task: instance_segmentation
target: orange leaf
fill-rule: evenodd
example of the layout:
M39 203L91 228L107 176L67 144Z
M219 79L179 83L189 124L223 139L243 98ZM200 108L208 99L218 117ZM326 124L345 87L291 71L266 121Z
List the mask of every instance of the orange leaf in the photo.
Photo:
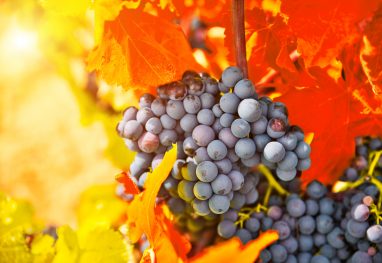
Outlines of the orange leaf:
M287 0L282 2L281 10L288 18L288 24L296 35L297 39L298 49L305 61L307 67L314 66L326 67L338 54L343 46L348 43L352 43L357 36L358 32L357 23L366 18L376 9L379 1L375 0L366 1L362 0L341 0L337 1L325 0L320 1L310 0Z
M360 57L363 69L372 87L375 94L380 95L382 94L382 52L381 48L382 38L382 8L380 8L373 18L372 20L365 30L365 34L363 38L363 44L362 44Z
M88 58L88 70L94 70L106 81L110 84L122 85L126 89L128 88L137 90L141 93L152 90L156 86L180 78L183 72L188 69L198 69L186 38L181 30L177 25L155 16L147 14L141 10L135 10L123 9L115 20L106 22L102 42L90 54Z
M145 185L146 189L140 194L135 196L132 202L128 204L127 213L128 217L127 222L129 229L129 235L133 243L139 240L143 233L146 235L150 243L150 247L155 253L155 259L159 262L177 262L178 259L185 259L190 247L190 243L174 230L170 223L165 217L161 208L156 206L156 197L162 184L168 176L176 159L177 153L177 148L174 144L172 149L166 153L162 161L156 169L148 175ZM153 260L152 254L148 250L145 260L148 261Z
M259 255L262 250L277 240L278 236L277 232L273 230L270 230L263 233L256 239L249 242L245 245L242 245L241 241L237 238L233 238L224 242L219 243L213 246L206 249L196 256L190 259L190 263L208 263L212 262L229 263L235 262L246 263L246 262L251 263L255 262Z

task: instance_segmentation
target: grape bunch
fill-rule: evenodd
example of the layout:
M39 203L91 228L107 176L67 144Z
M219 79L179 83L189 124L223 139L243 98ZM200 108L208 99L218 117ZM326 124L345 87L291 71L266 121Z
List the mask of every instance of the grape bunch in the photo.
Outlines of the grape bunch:
M293 179L293 185L287 191L282 183L275 185L278 181L268 179L273 175L266 171L260 174L260 179L257 188L261 197L259 205L246 207L239 210L230 209L222 218L217 228L217 232L221 237L226 239L236 236L244 243L256 238L260 232L270 229L276 230L279 235L279 240L268 248L262 251L260 257L260 262L351 262L368 262L373 263L382 262L382 179L381 175L382 169L382 140L375 138L359 138L355 157L350 168L346 169L343 177L333 185L332 191L318 181L313 181L309 183L304 191L300 187L299 178ZM272 189L277 189L276 193L272 195ZM264 171L260 166L260 171Z

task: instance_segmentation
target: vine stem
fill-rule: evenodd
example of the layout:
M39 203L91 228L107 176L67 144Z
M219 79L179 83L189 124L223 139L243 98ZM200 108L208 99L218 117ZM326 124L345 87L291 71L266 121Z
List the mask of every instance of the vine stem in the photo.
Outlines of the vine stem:
M238 67L242 69L245 78L249 77L248 76L248 72L246 56L246 50L245 27L244 4L244 0L232 0L232 22L233 34L234 44L236 63Z

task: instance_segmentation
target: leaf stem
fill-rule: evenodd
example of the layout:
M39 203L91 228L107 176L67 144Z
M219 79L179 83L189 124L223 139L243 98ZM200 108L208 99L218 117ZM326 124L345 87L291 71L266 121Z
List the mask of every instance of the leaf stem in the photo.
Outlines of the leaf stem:
M232 21L233 33L234 45L236 61L237 66L242 69L245 78L249 77L248 76L248 72L246 56L246 48L245 29L244 4L244 0L232 0Z

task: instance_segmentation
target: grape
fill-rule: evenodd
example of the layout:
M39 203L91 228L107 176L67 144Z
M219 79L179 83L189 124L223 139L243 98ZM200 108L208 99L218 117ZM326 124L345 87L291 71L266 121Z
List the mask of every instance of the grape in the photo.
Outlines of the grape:
M220 103L220 107L225 113L229 113L233 114L237 112L238 106L240 102L240 100L235 94L231 93L226 93L220 98L219 105Z
M248 122L242 119L237 119L233 121L231 125L231 130L234 136L238 137L239 138L243 138L249 135L250 131L250 126Z
M195 199L192 202L192 206L194 210L197 215L204 216L210 214L211 212L208 205L208 201L201 200Z
M221 109L219 104L215 104L212 108L212 110L216 118L220 118L223 114L224 113Z
M309 158L305 158L307 159L301 159L298 161L297 168L300 171L304 171L310 168L311 164L311 159Z
M235 223L229 220L222 220L218 225L217 229L219 236L228 239L232 237L233 237L236 232L236 227Z
M263 152L265 147L268 143L272 141L272 139L266 134L260 134L262 135L258 135L254 136L254 141L256 146L256 150L259 152Z
M318 203L314 200L313 199L309 199L305 201L306 207L306 214L309 215L313 216L317 215L319 211L319 207Z
M177 141L178 136L176 132L174 130L164 129L159 135L159 139L161 144L165 146L170 146Z
M287 260L286 259L285 263L297 263L298 262L296 257L293 255L288 255Z
M373 256L373 263L375 263L382 262L382 253L379 252L377 253Z
M213 124L215 120L215 117L213 113L210 109L203 109L199 111L197 115L197 119L200 124L209 125L209 126Z
M216 118L212 126L214 132L218 134L224 127L220 124L220 119Z
M129 120L131 121L127 121L122 134L123 137L131 140L135 141L141 136L143 132L143 128L141 124L138 121L134 120Z
M167 201L167 204L169 208L173 214L178 215L184 213L185 209L185 205L184 201L178 198L173 198L175 197L171 198Z
M190 202L195 198L195 196L193 192L193 188L195 183L185 180L181 180L178 185L178 194L180 198L189 203Z
M357 246L358 250L362 251L367 252L367 251L370 246L371 245L369 241L365 239L362 239L358 241Z
M292 236L291 236L286 239L281 241L280 244L286 249L288 253L292 253L291 254L296 252L298 248L298 243L296 239Z
M277 139L282 137L285 135L287 128L287 124L285 120L280 118L274 118L270 119L267 125L267 134L272 138Z
M358 222L352 219L351 219L347 222L346 229L352 236L353 236L357 238L362 238L365 236L367 228L368 228L368 223L366 222Z
M312 256L311 254L307 252L302 252L304 253L299 253L297 259L298 257L298 262L301 263L310 263Z
M303 159L308 158L311 151L310 145L304 142L305 141L300 141L297 146L295 150L296 155L297 153L298 158Z
M294 217L299 217L303 215L305 213L306 209L305 203L299 198L292 198L294 199L290 199L287 203L287 207L286 208L289 214Z
M232 169L232 165L231 161L227 158L217 161L215 161L215 165L217 166L219 173L226 174L228 174Z
M209 161L205 161L198 164L196 170L196 175L200 181L205 182L212 182L218 175L218 169L216 165L213 162Z
M215 102L215 98L212 94L208 93L205 93L200 96L201 105L202 109L210 109L214 106Z
M181 174L181 168L185 165L185 161L183 160L176 160L173 166L171 173L172 177L178 180L181 180L183 178Z
M314 180L308 184L307 189L306 191L309 197L313 199L320 199L324 196L325 196L327 192L327 188L317 180Z
M229 174L228 172L228 177L231 179L232 183L232 189L233 191L237 191L241 189L243 187L244 183L244 176L241 172L236 170L232 170Z
M299 231L303 234L309 235L312 234L315 230L315 221L313 217L308 215L300 218L299 219L297 225L298 223Z
M260 223L258 219L254 218L250 218L246 220L244 225L246 229L253 233L259 231L260 229Z
M194 128L198 125L198 121L196 116L193 114L185 114L180 121L180 127L186 132L192 132Z
M245 196L246 204L248 205L253 204L258 200L259 194L257 190L255 189L257 188L253 188L252 190L248 192Z
M145 107L140 109L139 109L136 115L136 120L143 125L145 125L148 120L153 117L155 116L149 107Z
M148 172L144 172L146 173L141 174L140 178L139 176L138 185L139 187L144 188L144 185L147 178Z
M316 247L320 247L324 245L325 243L326 245L326 236L322 234L318 233L315 233L313 236L314 243Z
M134 141L129 139L123 138L124 142L128 149L135 152L139 152L140 150L137 142Z
M297 155L293 152L291 151L287 151L284 158L279 162L278 163L278 168L280 168L282 170L287 170L285 171L291 170L295 168L296 168L298 161Z
M218 137L227 147L232 148L233 148L238 140L238 138L233 135L231 129L229 128L223 128L219 133Z
M271 228L273 224L273 220L272 219L268 217L265 217L261 219L261 230L264 231L265 231Z
M354 253L349 262L352 263L372 263L372 259L371 258L366 252L358 251Z
M319 205L320 213L323 214L332 215L334 212L335 208L335 204L333 200L327 197L325 197L319 201Z
M195 141L197 145L202 146L206 146L214 139L215 135L214 130L210 127L206 125L199 125L193 130L192 135L192 137Z
M219 92L218 82L215 79L211 78L207 78L205 81L205 91L210 94L215 95L217 95Z
M273 224L272 229L276 230L277 231L279 236L279 240L283 240L287 239L290 235L291 234L291 230L288 224L284 221L278 221Z
M252 238L252 237L251 233L247 230L243 228L242 229L238 229L235 234L235 236L239 237L239 238L243 244L245 244L249 242Z
M200 200L205 200L209 199L212 195L213 193L212 188L210 183L200 182L199 180L194 186L193 191L196 198Z
M162 125L160 119L156 117L152 117L146 122L145 127L146 131L150 132L154 134L159 134L162 130Z
M229 177L223 174L219 174L215 179L215 180L211 182L211 184L214 194L225 195L232 191L232 183Z
M276 169L277 166L276 163L270 162L264 157L264 154L262 154L261 157L261 163L268 167L268 168L272 169Z
M382 241L382 226L380 225L374 225L368 228L366 233L369 240L374 243L381 243Z
M222 115L219 120L221 125L222 126L226 128L231 126L231 125L234 120L234 115L229 113L226 113L222 114Z
M243 119L249 122L254 122L258 120L262 117L262 112L260 104L254 99L245 99L240 102L240 103L238 107L238 115Z
M313 238L309 235L300 235L298 239L298 240L300 251L305 252L311 251L313 247Z
M274 220L279 220L281 217L283 213L281 208L279 206L273 205L271 206L270 206L267 212L267 216L273 219Z
M350 167L345 170L345 174L347 181L356 181L358 178L358 173L356 169L352 167Z
M281 143L287 151L292 151L296 148L298 140L297 141L297 136L293 133L292 132L288 132L283 136L277 139L277 141Z
M244 183L241 189L240 188L240 193L245 194L249 193L251 190L257 186L259 178L255 175L257 174L248 174L248 175L244 177Z
M268 111L268 117L269 119L274 118L279 118L286 119L288 115L287 109L284 103L280 102L273 102L269 104Z
M330 216L326 215L318 215L316 218L316 227L318 232L322 234L326 234L330 232L333 228L334 226L334 222L332 218Z
M235 146L235 152L240 158L244 159L248 159L252 157L255 153L256 149L256 145L255 145L254 141L248 138L246 138L238 140Z
M182 167L181 172L183 178L189 181L197 181L198 179L196 175L196 164L193 162L189 162L184 166Z
M158 136L149 132L146 132L142 134L138 141L138 145L139 147L143 152L150 153L154 152L158 147L159 145L159 140Z
M254 86L250 80L246 79L241 79L243 80L238 81L234 87L234 89L233 91L239 98L244 99L252 97L257 96Z
M270 162L275 163L279 162L284 158L285 154L285 150L281 143L274 141L272 142L270 142L265 146L264 151L264 157Z
M211 160L209 156L208 157L207 149L204 147L199 147L195 152L194 161L198 164L204 161L209 161Z
M166 114L165 114L160 117L161 123L164 129L168 129L170 130L175 128L176 126L176 121L168 115Z
M330 260L326 257L322 255L316 255L312 257L310 261L310 263L330 263Z
M260 156L258 153L255 153L251 158L247 159L242 159L241 161L244 166L251 168L258 165L260 162L261 161Z
M209 200L209 207L212 212L216 214L222 214L228 211L230 204L229 198L226 196L222 195L218 195L214 194Z
M159 117L165 114L166 112L166 100L160 98L155 98L151 104L151 110L154 115Z
M271 261L272 257L271 253L268 251L270 250L264 249L260 252L260 256L261 262L266 263Z
M216 160L221 160L225 158L227 154L227 148L224 143L219 140L214 140L208 144L207 149L208 154L211 159Z
M279 168L277 168L276 171L277 177L281 180L287 182L293 180L296 176L297 172L296 169L288 170L283 170Z
M229 149L227 155L228 159L233 163L237 162L240 159L236 154L234 150L235 149Z
M272 262L279 263L283 262L287 259L288 255L287 251L286 250L283 246L278 244L275 244L270 247L270 251L272 255Z
M186 113L185 109L183 106L183 105L182 101L170 100L169 100L166 107L166 113L172 118L176 120L180 120Z
M129 106L131 107L126 108L123 113L123 121L127 122L127 121L131 120L135 120L136 119L136 115L138 111L139 110L135 107L133 106Z
M155 155L152 161L151 166L152 169L155 169L161 162L163 160L164 154L158 154L156 155Z
M230 207L237 210L241 209L245 204L246 200L245 196L237 192L235 192L234 191L232 200L230 200Z
M343 230L338 227L335 227L327 236L327 240L329 244L333 247L337 249L343 248L345 245L344 238L344 234Z
M221 80L221 78L218 83L218 87L220 92L224 93L228 93L230 91L230 87L225 86Z
M265 133L265 132L267 128L268 121L264 116L260 116L260 118L256 121L251 124L251 132L253 135L257 135Z
M139 104L141 108L146 107L150 107L151 105L151 104L155 98L152 94L146 93L145 93L140 97L139 102Z
M192 95L202 95L205 90L205 86L203 82L200 78L199 75L198 77L183 79L184 83L188 86L188 93Z
M227 87L234 87L237 82L242 79L243 79L243 73L241 69L237 67L233 66L229 66L231 67L227 67L223 72L221 77L222 79L223 84Z

